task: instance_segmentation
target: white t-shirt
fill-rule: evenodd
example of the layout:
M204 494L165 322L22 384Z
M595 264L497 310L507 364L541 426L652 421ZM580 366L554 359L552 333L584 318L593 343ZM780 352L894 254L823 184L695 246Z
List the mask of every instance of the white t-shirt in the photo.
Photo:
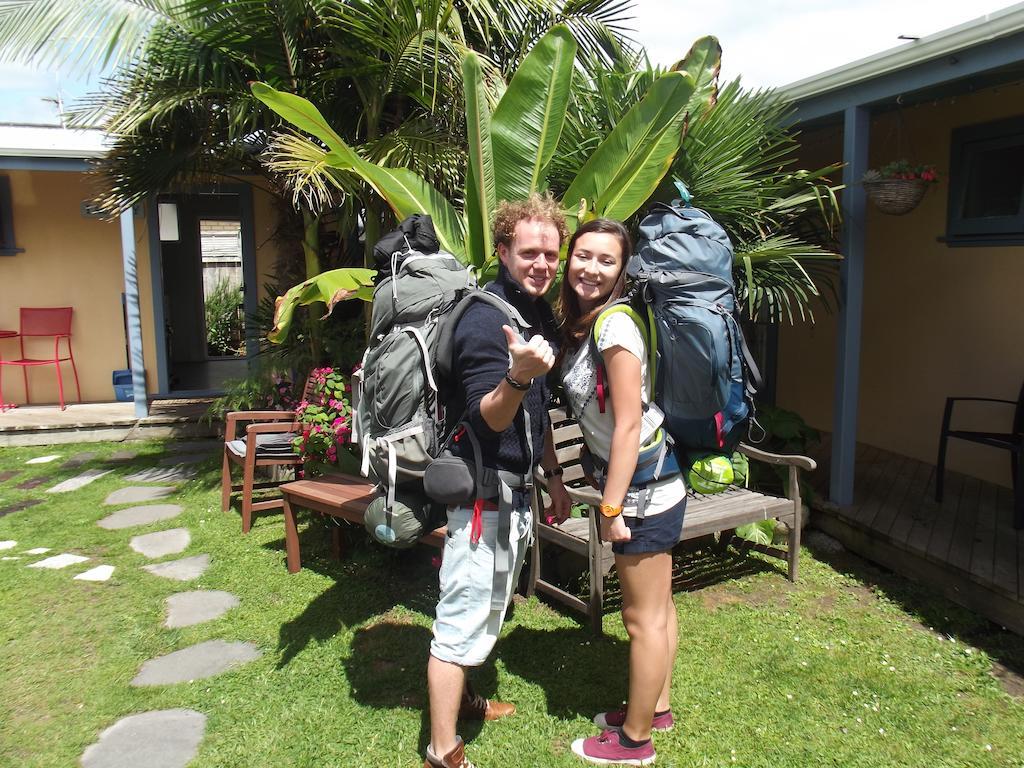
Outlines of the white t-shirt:
M596 393L597 383L597 370L588 341L584 341L575 353L566 356L561 369L564 390L573 414L578 420L587 446L591 453L606 461L609 457L614 426L614 413L610 395L605 396L605 412L601 413ZM646 345L642 332L630 317L622 312L615 312L603 321L597 347L602 353L614 347L620 347L637 357L641 364L641 390L638 394L645 405L649 402L647 392L650 387ZM674 477L648 486L649 494L644 515L658 514L674 506L685 496L686 489L681 472ZM660 425L661 415L653 404L641 422L640 445L647 443ZM636 515L636 491L629 491L624 502L624 515Z

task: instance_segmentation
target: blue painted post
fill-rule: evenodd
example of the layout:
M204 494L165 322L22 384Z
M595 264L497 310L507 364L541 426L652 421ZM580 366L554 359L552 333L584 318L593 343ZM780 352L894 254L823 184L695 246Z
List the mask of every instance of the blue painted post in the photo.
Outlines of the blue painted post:
M840 270L840 306L834 408L830 487L830 497L833 502L844 506L853 502L859 385L865 239L865 193L860 181L867 168L870 125L870 112L865 106L849 106L844 111L844 167L843 174L841 251L844 257Z
M145 378L145 366L143 352L135 238L133 211L129 209L121 214L120 219L127 322L129 340L130 364L132 372L133 390L136 418L148 417L148 407Z

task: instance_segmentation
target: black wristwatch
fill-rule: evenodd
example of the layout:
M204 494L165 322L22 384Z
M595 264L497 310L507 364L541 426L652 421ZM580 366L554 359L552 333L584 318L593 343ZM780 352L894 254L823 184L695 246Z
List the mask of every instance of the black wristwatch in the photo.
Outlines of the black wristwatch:
M517 381L511 376L510 370L506 372L504 379L507 384L517 391L526 392L531 388L532 383L532 379L528 382L524 384Z
M560 465L554 469L550 470L546 469L543 470L543 477L546 479L550 479L554 477L561 477L563 474L563 469Z

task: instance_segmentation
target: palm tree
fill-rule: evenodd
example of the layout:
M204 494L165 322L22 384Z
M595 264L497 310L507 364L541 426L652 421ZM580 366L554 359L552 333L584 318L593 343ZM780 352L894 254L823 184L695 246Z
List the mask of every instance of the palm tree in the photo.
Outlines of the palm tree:
M794 167L798 135L787 127L791 107L772 91L745 91L738 80L723 85L712 108L694 115L683 135L680 150L653 199L667 201L681 194L673 182L681 180L695 205L710 213L728 232L736 250L735 276L738 296L749 317L793 321L796 316L814 319L808 302L824 287L830 287L836 258L833 236L838 222L837 187L827 179L839 170L839 164L810 171ZM587 158L665 70L651 66L643 52L625 52L609 61L591 61L577 73L570 110L550 178L555 191L567 188Z
M339 133L368 160L413 169L452 196L461 188L465 158L463 116L459 107L460 61L467 50L478 51L490 88L499 93L506 75L548 28L562 21L575 28L592 56L607 61L629 45L622 27L629 4L619 0L177 0L51 0L47 2L0 0L0 58L84 71L101 67L111 72L100 89L74 107L73 124L101 127L115 139L108 155L98 163L99 203L113 215L153 193L187 189L192 183L243 176L260 178L271 193L292 200L301 214L306 278L320 273L321 210L331 210L333 225L343 236L364 222L365 242L374 243L389 213L367 184L355 177L344 178L320 195L295 195L294 176L270 171L258 159L282 121L252 96L247 83L257 80L316 102Z

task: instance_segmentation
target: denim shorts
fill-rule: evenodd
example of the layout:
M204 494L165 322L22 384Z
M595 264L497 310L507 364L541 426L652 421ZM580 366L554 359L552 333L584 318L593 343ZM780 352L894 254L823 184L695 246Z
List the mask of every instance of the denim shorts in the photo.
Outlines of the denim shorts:
M527 496L515 492L510 531L509 556L510 562L502 610L491 610L491 601L499 511L486 509L483 513L483 534L476 545L470 542L472 507L449 508L447 533L440 572L440 594L436 610L430 654L441 660L465 666L479 666L485 662L495 644L503 623L507 606L518 580L533 533L533 519Z
M663 552L671 550L679 540L681 534L686 504L685 495L676 505L662 512L642 518L624 515L623 519L631 534L630 540L623 542L612 542L613 554L626 555Z

